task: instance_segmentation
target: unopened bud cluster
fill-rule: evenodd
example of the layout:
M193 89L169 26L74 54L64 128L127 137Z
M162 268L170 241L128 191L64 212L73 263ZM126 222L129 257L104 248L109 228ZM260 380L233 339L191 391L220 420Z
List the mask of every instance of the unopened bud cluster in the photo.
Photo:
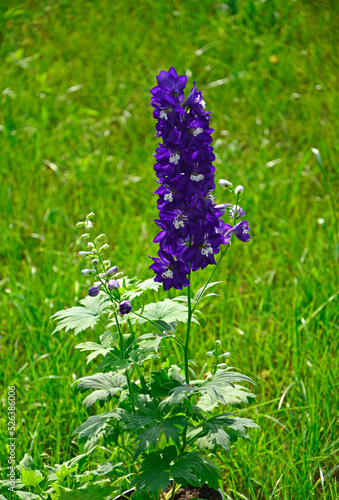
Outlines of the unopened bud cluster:
M101 234L95 238L92 237L91 230L93 226L91 219L94 215L94 213L90 213L85 220L77 223L77 227L83 227L88 231L82 235L82 239L87 239L87 247L90 249L86 251L80 251L78 255L90 261L91 267L82 268L81 274L85 276L91 275L95 280L93 284L88 290L88 295L91 297L97 297L101 291L109 295L109 297L119 305L119 310L120 314L128 314L132 309L131 303L128 301L121 301L119 292L120 284L117 278L118 268L117 266L111 266L110 260L103 260L102 257L105 250L109 249L109 245L105 243L98 248L98 244L105 238L105 234Z

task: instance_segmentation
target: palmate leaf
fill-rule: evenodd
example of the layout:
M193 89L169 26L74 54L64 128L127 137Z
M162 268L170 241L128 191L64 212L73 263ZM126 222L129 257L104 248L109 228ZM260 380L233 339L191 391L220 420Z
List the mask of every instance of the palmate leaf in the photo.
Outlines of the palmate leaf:
M78 434L79 441L81 442L96 437L105 430L109 421L115 419L121 420L121 415L118 409L98 415L95 415L90 417L82 424L74 430L74 434Z
M242 387L237 386L237 389L234 385L234 382L244 381L249 382L255 385L252 379L238 372L232 372L228 370L218 369L211 379L199 387L200 394L208 396L205 400L199 400L198 406L202 408L201 403L204 404L206 410L206 402L208 402L212 405L218 401L224 404L240 404L245 398L246 390ZM255 397L255 394L248 393L246 397ZM233 403L230 401L236 401Z
M87 364L94 359L99 355L105 357L108 353L118 351L113 347L111 346L116 340L118 336L117 332L113 334L108 331L100 336L100 344L93 342L89 341L79 344L75 346L76 349L80 349L82 351L92 351L92 353L87 356Z
M148 321L152 321L152 324L156 323L161 331L168 328L165 326L180 322L187 323L188 317L188 310L187 306L170 299L166 299L160 302L147 304L144 308L141 308L134 312L130 313L126 319L128 319L132 322L137 322L142 324ZM198 324L200 324L194 314L192 321ZM142 317L138 316L142 314Z
M218 489L218 481L221 477L218 468L212 462L201 456L199 452L192 453L188 453L177 460L170 468L170 473L173 479L184 486L188 486L190 484L194 486L199 486L207 482L210 487Z
M89 297L89 296L79 301L83 306L77 306L64 310L59 311L51 317L58 323L52 334L64 329L65 331L74 330L75 335L84 330L90 328L94 328L103 313L108 312L111 304L105 295L100 295L96 297Z
M130 290L124 292L123 295L123 300L132 300L136 297L138 297L144 293L149 290L153 290L158 291L158 290L161 285L160 283L156 282L155 282L153 278L151 278L144 281L139 281L135 283L132 285Z
M81 378L75 382L77 391L84 391L90 389L98 389L86 397L83 403L86 407L86 409L90 408L96 401L103 402L106 400L110 400L113 396L122 391L127 385L127 378L122 374L113 375L112 371L107 373L98 373L91 376Z
M199 408L205 411L209 412L218 406L220 402L227 405L235 406L239 406L242 404L248 404L251 400L256 398L256 395L252 393L248 388L243 387L239 385L227 386L221 389L222 396L222 400L217 398L215 393L210 392L204 394L202 398L199 399L198 404Z
M178 448L180 448L180 437L182 432L178 426L184 427L193 425L189 421L181 417L173 417L165 418L160 422L156 422L151 425L140 434L137 438L139 444L135 454L134 459L135 459L139 456L141 452L147 450L151 446L155 449L158 441L162 433L163 433L167 442L168 442L170 438L172 439Z
M142 464L141 470L131 483L131 486L135 488L138 493L141 490L155 493L161 490L165 490L170 484L170 477L167 470L168 466L165 462L162 452L154 452L147 455L146 456Z

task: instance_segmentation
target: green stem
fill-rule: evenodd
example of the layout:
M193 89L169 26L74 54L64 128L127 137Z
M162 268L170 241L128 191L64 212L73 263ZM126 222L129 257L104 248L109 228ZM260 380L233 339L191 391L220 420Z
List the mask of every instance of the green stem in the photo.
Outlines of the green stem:
M173 480L172 489L171 500L174 500L176 491L175 492L177 483Z
M114 309L114 314L115 320L117 327L119 336L119 340L121 355L122 359L126 359L125 356L125 352L123 336L118 319L117 315L115 310ZM134 392L132 388L130 379L128 371L128 368L126 368L126 377L129 391L129 395L130 395L133 412L135 412L134 401L133 403L134 396Z
M192 313L193 313L191 303L191 286L190 284L187 288L188 304L188 318L186 336L185 344L184 348L185 364L185 372L186 384L189 384L189 359L188 361L189 353L189 341L191 325ZM190 271L188 278L189 282L190 281L191 273Z
M218 267L223 257L231 244L233 236L233 233L232 233L230 242L226 247L224 251L221 251L221 255L217 263L214 267L212 272L202 291L201 295L202 297L206 289ZM233 226L235 226L237 222L237 210L240 194L238 194L237 196L236 194L235 212L233 224ZM197 302L192 309L192 314L196 308L197 304Z

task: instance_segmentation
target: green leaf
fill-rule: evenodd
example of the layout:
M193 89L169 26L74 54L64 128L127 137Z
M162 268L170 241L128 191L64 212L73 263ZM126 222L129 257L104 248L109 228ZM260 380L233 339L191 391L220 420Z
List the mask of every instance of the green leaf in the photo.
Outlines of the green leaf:
M219 468L215 464L204 457L202 457L202 466L199 474L200 476L201 484L203 484L207 482L209 487L217 490L219 485L219 480L222 479L220 473Z
M205 458L201 456L199 452L195 452L193 453L188 453L180 458L171 466L170 473L171 475L176 481L184 486L188 486L190 484L194 486L199 486L207 482L209 486L218 489L218 481L221 477L217 466Z
M97 469L86 471L84 475L82 476L92 476L90 475L97 476L110 476L118 471L115 470L118 469L124 464L120 463L114 464L111 462L106 462L106 463L98 465Z
M69 468L64 465L66 464L62 464L60 470L61 471L56 471L57 480L62 481L67 477L78 470L78 464L76 464L72 467Z
M168 453L165 458L161 451L160 451L147 454L141 466L141 470L133 480L131 486L136 488L137 491L141 490L148 491L155 493L161 490L165 490L170 484L170 477L167 471L168 467Z
M60 487L58 492L60 496L60 500L98 500L105 499L112 491L112 487L105 482L103 483L87 484L83 487L79 487L73 491L69 491L65 488Z
M29 486L33 486L33 487L39 484L44 478L43 474L40 471L36 470L28 470L23 467L21 467L21 478L24 485Z
M82 351L94 351L89 355L87 357L87 364L92 360L96 358L98 355L102 355L104 357L111 352L115 352L116 350L115 348L110 346L117 340L118 334L116 333L112 334L111 332L105 332L100 338L101 344L96 343L88 341L88 342L81 343L75 346L76 349L80 349Z
M138 297L144 293L149 290L153 290L158 291L161 284L157 282L154 281L154 278L151 278L144 281L135 283L131 286L131 289L124 292L122 298L125 300L132 300L137 297Z
M175 481L184 486L192 485L193 486L199 486L201 484L197 475L201 468L201 463L202 459L198 452L193 453L189 453L179 458L171 467L170 471L171 475Z
M123 390L127 385L127 378L122 374L113 375L112 371L107 373L98 373L91 376L81 378L75 382L77 391L84 391L90 389L98 389L88 396L85 399L83 403L86 407L86 409L90 408L96 401L103 402L111 399L115 395Z
M39 495L29 492L15 490L15 492L21 500L34 500L39 499L37 500L42 500L42 497Z
M236 388L232 383L239 381L245 381L254 384L253 380L243 374L229 371L229 369L224 370L218 369L214 375L201 386L199 388L200 393L208 396L202 404L205 404L205 408L201 406L201 399L198 404L201 408L206 409L206 402L208 402L212 405L218 401L224 404L238 404L242 402L246 389L240 387ZM248 397L255 397L255 395L250 393Z
M160 330L163 330L168 325L180 322L187 323L188 317L188 310L187 306L170 299L166 299L160 302L147 304L144 308L141 308L134 313L130 314L128 319L134 322L138 321L141 324L150 321L157 324ZM199 324L195 316L191 319L195 323ZM138 316L139 314L143 317Z
M204 286L198 290L195 296L194 301L197 303L201 301L202 299L207 297L208 296L219 296L218 294L214 294L216 293L206 295L207 290L212 287L218 284L223 283L225 282L223 281L220 281L216 282L212 282L210 283L206 286Z
M24 458L19 462L19 466L22 467L23 467L27 470L34 470L34 460L30 455L25 453Z
M52 333L53 334L61 330L65 329L65 331L74 330L75 335L84 330L90 328L94 329L95 326L104 312L107 312L111 304L109 300L104 294L94 297L89 297L89 296L79 301L83 306L77 306L64 310L59 311L51 317L59 323Z
M106 428L109 421L115 419L119 419L120 421L121 416L117 409L112 411L108 412L99 415L95 415L88 418L85 422L75 429L74 434L78 434L79 441L85 441L90 438L99 437Z

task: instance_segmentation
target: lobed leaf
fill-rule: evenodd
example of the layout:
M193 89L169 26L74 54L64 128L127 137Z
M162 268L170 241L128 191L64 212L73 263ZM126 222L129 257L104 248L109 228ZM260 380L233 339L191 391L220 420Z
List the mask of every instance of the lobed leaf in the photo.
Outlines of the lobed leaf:
M83 306L77 306L64 310L59 311L51 317L58 323L52 334L64 329L65 331L74 330L75 335L84 330L90 328L94 329L95 326L100 319L101 315L109 310L111 304L109 300L106 296L102 294L96 297L89 297L89 296L79 301Z

